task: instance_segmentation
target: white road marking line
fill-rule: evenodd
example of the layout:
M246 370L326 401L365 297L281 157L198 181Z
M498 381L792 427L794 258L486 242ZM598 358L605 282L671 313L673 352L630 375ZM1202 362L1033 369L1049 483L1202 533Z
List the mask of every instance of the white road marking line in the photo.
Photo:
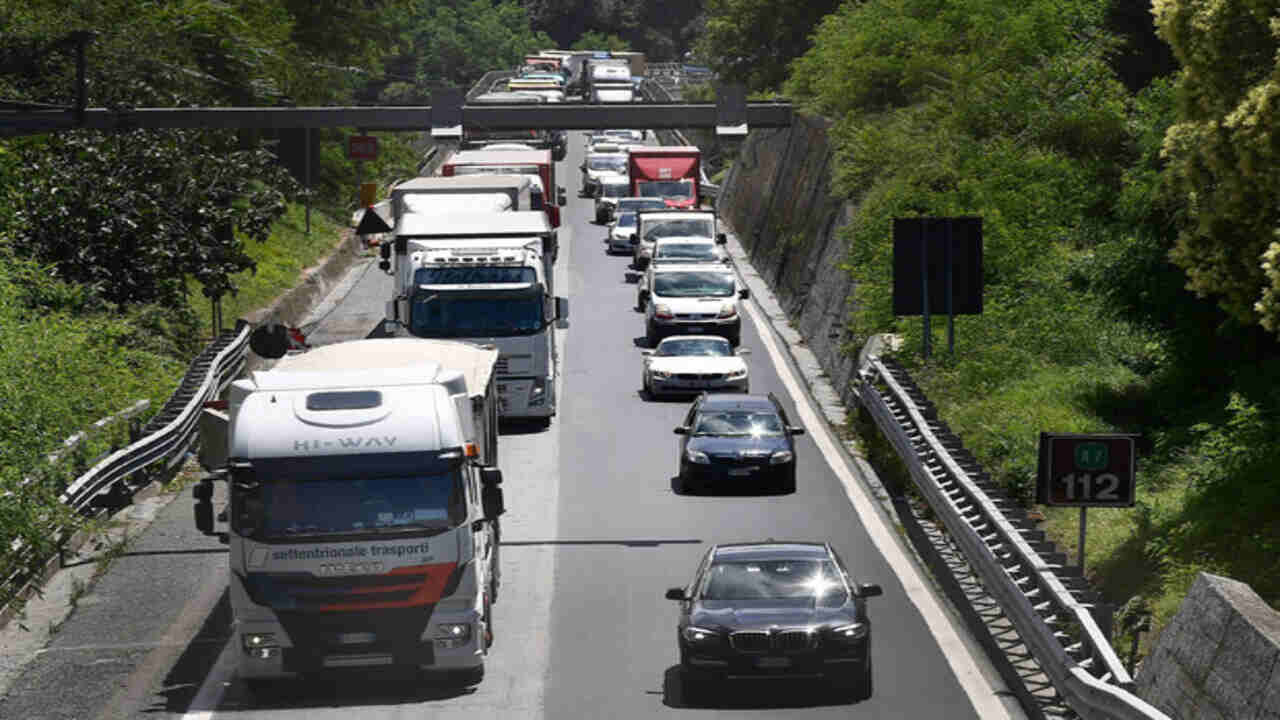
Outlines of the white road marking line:
M842 452L824 418L814 409L812 399L796 377L769 325L753 302L742 303L752 319L803 422L827 463L845 487L846 493L871 540L901 581L908 598L920 613L978 716L984 719L1001 718L1016 720L1022 716L1012 714L996 694L998 688L992 687L936 598L929 583L923 578L915 562L905 554L895 539L894 531L889 527L863 485L841 461L833 460Z
M182 716L181 720L211 720L222 699L226 689L229 685L234 672L235 656L235 637L230 637L221 654L187 710Z

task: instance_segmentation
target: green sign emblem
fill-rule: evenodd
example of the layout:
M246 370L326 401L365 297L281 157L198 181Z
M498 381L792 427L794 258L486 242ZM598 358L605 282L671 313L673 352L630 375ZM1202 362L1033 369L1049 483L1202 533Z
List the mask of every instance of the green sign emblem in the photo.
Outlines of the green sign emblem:
M1074 454L1076 468L1080 470L1101 470L1107 468L1109 463L1109 452L1106 444L1098 442L1087 442L1076 445Z

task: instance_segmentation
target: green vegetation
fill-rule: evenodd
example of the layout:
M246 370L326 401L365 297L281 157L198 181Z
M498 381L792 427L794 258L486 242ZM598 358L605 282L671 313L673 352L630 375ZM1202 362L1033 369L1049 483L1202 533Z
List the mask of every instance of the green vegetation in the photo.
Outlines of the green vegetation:
M1105 0L870 0L843 4L818 24L806 53L790 64L755 61L747 80L760 90L773 78L806 110L832 118L834 192L858 208L844 232L858 309L848 319L851 353L876 332L902 335L901 355L944 417L989 470L1016 495L1028 500L1035 476L1037 432L1140 432L1146 449L1139 461L1139 507L1091 513L1087 564L1092 580L1118 605L1142 597L1155 611L1157 628L1170 618L1198 570L1219 572L1249 583L1271 604L1280 604L1280 574L1274 561L1280 537L1280 483L1272 470L1280 459L1280 361L1275 335L1280 280L1275 191L1280 180L1273 154L1278 41L1267 9L1237 0L1216 3L1158 0L1152 19ZM922 361L919 318L895 318L891 306L891 222L894 217L976 215L984 217L985 315L957 318L957 356ZM759 30L753 2L711 0L705 51L714 66L733 74L740 40ZM1075 552L1077 512L1047 512L1050 532L1063 548ZM933 347L946 347L939 322Z

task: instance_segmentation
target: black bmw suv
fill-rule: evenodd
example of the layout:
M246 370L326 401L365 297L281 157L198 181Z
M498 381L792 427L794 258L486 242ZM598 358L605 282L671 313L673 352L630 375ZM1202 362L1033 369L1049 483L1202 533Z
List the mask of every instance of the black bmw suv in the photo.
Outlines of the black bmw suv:
M673 430L682 436L679 445L679 476L681 488L686 491L707 486L712 483L772 485L782 492L795 492L795 447L793 436L803 434L804 428L791 425L781 404L774 395L745 395L733 393L704 393L694 401L682 425Z
M681 602L677 636L684 694L695 696L722 679L773 676L821 678L856 700L868 699L872 694L871 629L865 600L883 594L879 584L854 584L845 565L828 543L765 542L761 543L716 545L708 550L688 587L667 589L666 598Z

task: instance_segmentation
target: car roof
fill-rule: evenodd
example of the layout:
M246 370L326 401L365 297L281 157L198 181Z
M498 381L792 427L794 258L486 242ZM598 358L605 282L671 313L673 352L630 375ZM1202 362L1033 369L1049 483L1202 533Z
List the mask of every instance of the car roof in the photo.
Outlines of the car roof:
M731 561L749 561L819 559L831 559L826 543L798 542L759 542L757 543L741 543L717 545L713 556L714 560Z
M746 395L738 393L707 393L701 397L699 409L712 410L726 410L737 409L746 410L775 409L773 401L768 395Z

